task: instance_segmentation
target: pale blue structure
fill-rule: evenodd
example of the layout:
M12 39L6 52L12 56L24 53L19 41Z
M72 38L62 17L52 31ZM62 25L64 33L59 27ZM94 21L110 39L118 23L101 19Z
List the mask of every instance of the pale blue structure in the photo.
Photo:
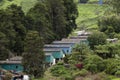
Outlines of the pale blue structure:
M51 64L51 65L55 64L55 59L52 54L45 54L45 62Z
M49 48L45 48L42 50L46 53L44 54L52 54L52 56L56 59L62 59L64 57L64 53L62 49L53 49Z
M75 46L76 42L63 41L55 41L51 44L60 45L69 45L73 48Z
M99 0L99 4L102 5L103 4L103 0Z
M67 54L71 54L72 50L72 46L70 45L61 45L57 44L59 45L51 44L47 44L43 46L45 47L44 48L54 49L52 48L57 49L62 49L63 50L65 55Z
M24 68L23 67L21 63L2 63L1 65L0 63L0 67L3 69L11 71L9 70L18 71L20 72L23 71Z

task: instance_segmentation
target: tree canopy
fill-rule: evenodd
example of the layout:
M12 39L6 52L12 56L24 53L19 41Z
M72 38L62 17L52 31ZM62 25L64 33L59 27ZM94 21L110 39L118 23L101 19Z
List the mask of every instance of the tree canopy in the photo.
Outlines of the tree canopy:
M33 75L37 78L38 77L42 77L44 73L44 63L45 59L44 58L44 54L42 50L43 48L43 42L40 36L39 37L39 33L36 31L29 31L26 36L25 41L25 51L23 55L23 59L22 62L26 73Z
M93 49L95 49L93 48L97 45L102 45L106 44L106 38L107 38L105 34L101 32L93 32L88 38L89 44L92 50Z

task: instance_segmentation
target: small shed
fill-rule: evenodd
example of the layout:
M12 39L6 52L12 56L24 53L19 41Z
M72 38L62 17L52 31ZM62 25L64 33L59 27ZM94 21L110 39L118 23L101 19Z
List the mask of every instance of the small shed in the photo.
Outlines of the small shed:
M19 71L19 72L23 71L23 66L21 64L22 57L17 57L19 56L11 58L8 60L8 59L5 61L0 61L0 66L2 69L15 71Z
M50 65L54 65L56 61L55 60L55 59L51 53L46 53L45 55L45 59L46 63L49 63Z
M44 54L52 54L52 55L56 60L56 61L60 60L65 57L64 53L62 49L57 49L51 48L53 49L49 48L45 48L42 50L46 53Z
M71 54L72 50L72 46L70 45L61 45L51 44L47 44L43 46L45 47L43 48L49 48L54 49L52 48L57 49L62 49L64 51L65 55L67 54Z

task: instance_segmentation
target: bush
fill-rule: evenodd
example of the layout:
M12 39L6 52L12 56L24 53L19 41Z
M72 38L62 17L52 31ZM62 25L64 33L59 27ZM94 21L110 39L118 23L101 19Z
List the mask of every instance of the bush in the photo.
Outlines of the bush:
M119 72L116 72L120 70L120 61L115 59L108 59L104 61L105 65L105 72L108 74L114 75L118 73Z
M94 50L95 46L100 45L105 45L107 42L106 38L107 40L107 36L102 32L96 32L98 31L94 32L88 37L89 44L90 46L90 48Z
M67 76L66 75L65 80L74 80L72 76Z
M12 78L12 74L10 73L5 73L5 78L3 79L7 80L11 80Z
M67 74L70 74L69 70L66 69L68 68L66 68L62 65L57 65L53 66L50 70L53 76L60 77L58 76L63 76Z
M120 77L120 71L118 71L114 74L118 77Z
M61 61L62 62L58 62L57 65L63 65L65 64Z
M120 39L120 34L115 34L114 37Z
M80 0L80 3L86 3L90 0Z
M74 73L74 77L81 76L85 76L89 73L88 72L86 69L82 69L81 71Z
M102 58L96 55L91 55L87 57L84 61L85 69L86 69L92 72L93 73L95 73L103 71L104 67L103 60Z

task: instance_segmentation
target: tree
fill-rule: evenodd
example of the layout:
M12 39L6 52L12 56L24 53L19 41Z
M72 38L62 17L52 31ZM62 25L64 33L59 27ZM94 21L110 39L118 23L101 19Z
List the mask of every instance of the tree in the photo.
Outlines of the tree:
M115 12L118 14L120 13L120 9L119 4L120 6L120 0L111 0L111 3Z
M105 65L103 63L103 59L97 55L91 55L87 56L83 62L84 62L85 68L93 73L96 73L104 70Z
M78 16L78 12L76 2L75 4L74 0L62 0L64 1L65 11L65 15L67 23L66 26L66 32L68 36L69 32L70 34L72 30L75 29L76 29L77 25L76 24L76 19Z
M8 43L8 39L7 39L5 34L1 32L0 33L0 60L4 60L9 58L9 51L6 47L7 43Z
M97 45L102 45L106 44L106 35L104 33L100 32L93 32L88 38L89 44L92 50L93 49L95 49L93 48Z
M94 50L96 54L104 59L110 58L108 56L109 52L107 46L105 45L97 45L99 46L95 46L95 50Z
M105 72L108 74L114 75L120 68L120 61L116 59L112 58L113 59L108 59L104 60L105 66Z
M74 49L75 52L80 52L81 55L85 55L91 52L90 48L88 47L89 46L83 43L79 43L81 44L76 45Z
M47 4L45 2L41 2L37 3L33 8L29 9L31 10L27 13L28 21L32 22L30 23L31 25L27 27L27 28L31 30L35 30L39 32L40 36L45 40L42 40L46 43L49 43L53 41L54 39L54 35L52 25L50 21L50 17L51 17L49 13L49 10Z
M108 44L95 46L95 51L94 49L95 53L98 53L96 54L105 59L112 58L116 58L116 56L119 56L120 52L119 50L120 46L120 44L119 43L115 44Z
M23 55L21 54L24 50L24 40L26 33L25 22L24 24L25 19L24 21L25 17L24 12L22 10L20 6L12 5L11 6L7 8L7 10L10 15L10 19L13 24L13 28L16 34L15 39L14 38L15 43L13 47L12 45L12 51L16 53L18 54L16 55Z
M113 11L109 12L113 14L109 14L109 16L105 16L98 21L98 23L100 31L104 32L111 38L113 38L117 32L117 35L120 31L119 24L120 26L120 19L119 15L120 13L120 9L119 4L120 6L120 0L111 0L107 2L110 2L110 4L113 8Z
M0 10L0 19L1 17L0 24L0 31L5 34L9 41L7 47L12 53L18 53L16 54L14 55L21 55L21 54L24 50L24 40L26 33L26 29L24 25L24 18L25 16L22 10L21 11L21 7L14 5L9 6L6 10Z
M24 67L24 71L29 74L34 75L35 78L42 77L44 73L44 60L45 62L44 58L44 54L42 50L43 46L43 42L40 36L39 37L39 33L36 31L29 31L26 36L25 43L26 41L25 47L25 51L23 55L23 59L22 62Z
M67 36L66 33L66 23L65 12L65 8L63 4L63 0L48 0L48 2L50 6L50 11L51 19L53 30L53 31L55 34L55 39L60 39Z
M117 15L112 15L114 16L109 16L101 18L98 22L99 28L100 31L105 33L106 34L110 37L113 37L114 35L114 33L119 33L120 31L119 24L120 26L120 17Z

